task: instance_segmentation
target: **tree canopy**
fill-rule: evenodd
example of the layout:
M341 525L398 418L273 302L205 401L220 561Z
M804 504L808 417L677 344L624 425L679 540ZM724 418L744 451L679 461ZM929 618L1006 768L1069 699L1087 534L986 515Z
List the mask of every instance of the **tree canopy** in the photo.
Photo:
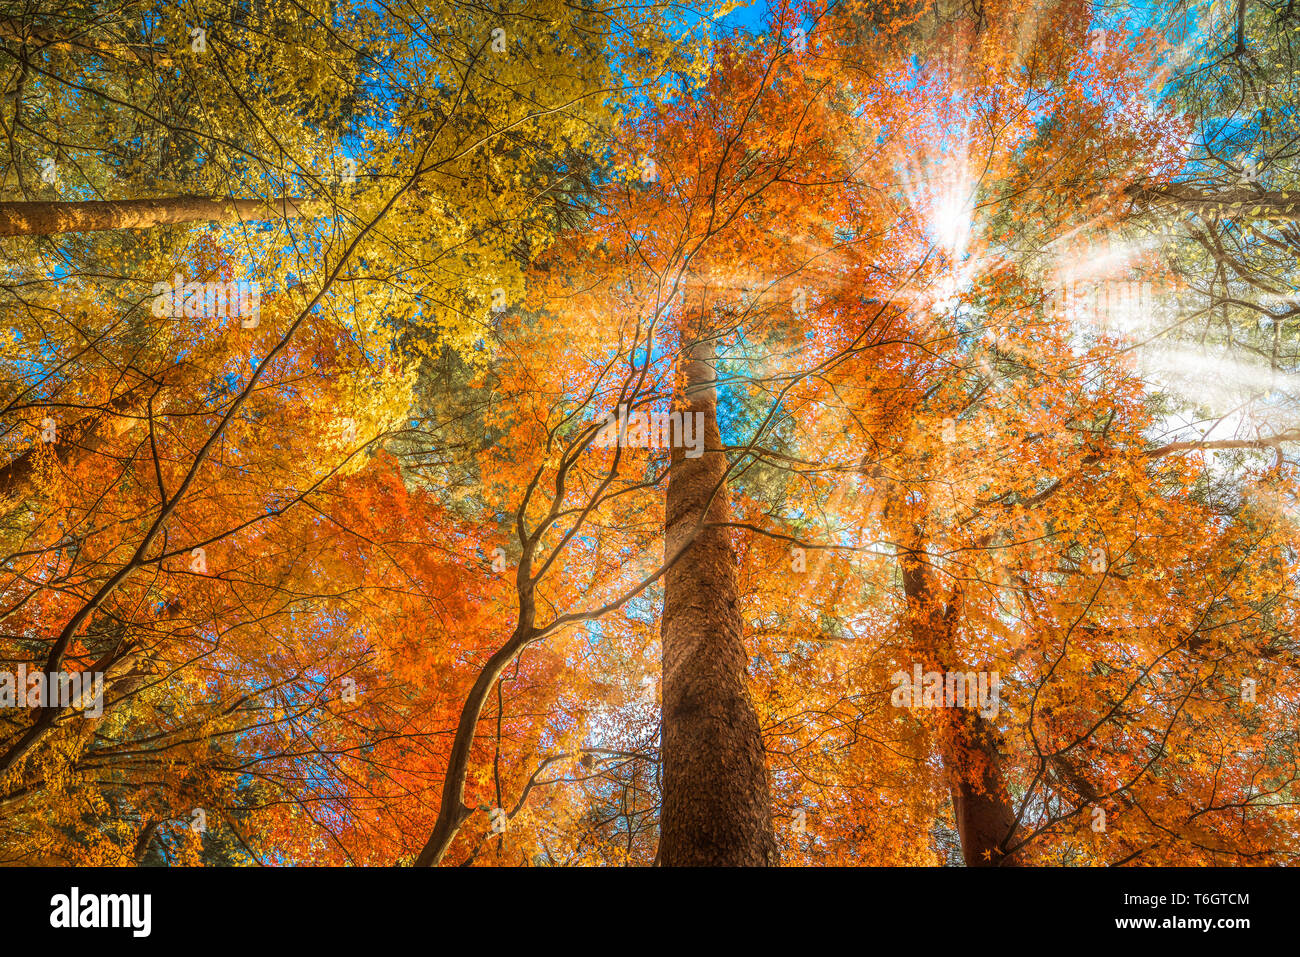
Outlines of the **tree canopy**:
M1280 0L1118 6L1070 0L806 0L743 17L727 5L239 0L236 4L27 0L0 6L0 607L0 861L10 864L947 865L1295 864L1300 853L1300 524L1298 84L1300 12Z

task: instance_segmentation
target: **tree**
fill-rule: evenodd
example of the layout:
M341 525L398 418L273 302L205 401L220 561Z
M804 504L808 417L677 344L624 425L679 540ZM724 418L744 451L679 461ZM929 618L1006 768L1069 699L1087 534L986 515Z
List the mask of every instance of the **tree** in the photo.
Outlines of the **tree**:
M55 697L0 709L0 858L8 863L525 865L862 864L975 866L1294 863L1296 842L1296 539L1287 290L1293 270L1285 7L1261 2L1190 35L1184 65L1158 32L1077 3L777 4L759 33L730 33L676 8L533 4L526 10L459 5L33 6L0 15L6 269L0 288L0 701L19 670L104 681L90 702ZM1236 144L1263 158L1259 180L1241 182ZM1255 378L1218 390L1205 370L1245 369ZM1199 363L1190 377L1160 365L1161 351ZM1265 111L1237 104L1245 88L1264 90ZM1240 394L1254 418L1227 416Z

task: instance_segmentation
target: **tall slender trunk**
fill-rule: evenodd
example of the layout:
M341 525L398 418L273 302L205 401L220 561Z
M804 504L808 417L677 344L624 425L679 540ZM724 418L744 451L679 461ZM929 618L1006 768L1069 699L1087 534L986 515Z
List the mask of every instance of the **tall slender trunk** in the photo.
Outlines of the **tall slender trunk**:
M996 728L974 708L946 707L939 710L940 751L948 781L965 863L969 866L1010 866L1018 864L1016 856L1006 851L1014 836L1016 815L1003 777ZM953 635L960 609L957 598L944 605L934 584L922 548L918 548L902 554L904 588L908 606L914 652L920 656L925 671L966 673L968 669L956 659Z
M494 653L481 669L464 703L457 726L441 796L438 815L429 837L415 860L415 867L434 867L440 865L464 822L475 810L463 802L470 758L479 721L490 692L509 663L533 640L537 633L532 626L535 614L531 586L521 589L520 621L508 642ZM524 584L531 567L528 560L532 553L530 546L526 551L516 580Z
M1143 207L1218 217L1222 219L1241 219L1293 223L1300 219L1300 192L1263 190L1252 185L1205 191L1186 184L1175 184L1161 186L1131 185L1124 190L1124 196Z
M41 235L151 227L194 222L225 222L266 220L276 218L295 218L314 215L316 203L296 198L256 199L217 199L194 196L99 201L46 202L40 201L0 202L0 236Z
M723 477L727 466L717 422L712 343L697 343L686 351L679 381L682 416L690 416L703 433L705 453L691 459L673 442L665 521L665 554L669 560L685 549L666 575L662 630L662 803L657 863L664 865L775 865L779 859L773 831L770 791L761 731L746 685L747 660L737 599L736 560L726 528L699 524L727 522L730 511Z

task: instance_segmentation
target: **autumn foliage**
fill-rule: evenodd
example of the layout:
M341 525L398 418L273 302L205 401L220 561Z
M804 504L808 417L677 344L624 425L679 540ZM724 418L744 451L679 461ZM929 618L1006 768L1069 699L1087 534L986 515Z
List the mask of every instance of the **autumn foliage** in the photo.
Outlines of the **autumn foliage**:
M200 52L148 3L0 18L0 64L31 116L5 147L0 202L8 221L0 358L0 669L103 674L101 706L0 706L0 860L10 864L1057 865L1294 863L1300 843L1297 475L1293 282L1300 250L1286 161L1245 182L1222 172L1198 131L1223 105L1189 84L1221 39L1213 23L1180 46L1156 23L1107 19L1084 2L859 3L772 5L761 25L724 32L650 8L543 3L527 18L452 3L237 6ZM151 310L154 283L179 271L198 282L260 282L258 321ZM42 226L66 204L149 198L172 217L74 232ZM993 680L994 700L899 699L900 676L935 673ZM1221 394L1160 372L1169 355L1240 384ZM234 219L186 214L192 196L257 201ZM602 442L601 425L622 408L644 426L639 437ZM1276 104L1253 118L1279 143L1296 119ZM64 136L57 183L40 177L43 144ZM669 423L699 422L700 458L673 441ZM1246 32L1262 49L1281 28L1258 14Z

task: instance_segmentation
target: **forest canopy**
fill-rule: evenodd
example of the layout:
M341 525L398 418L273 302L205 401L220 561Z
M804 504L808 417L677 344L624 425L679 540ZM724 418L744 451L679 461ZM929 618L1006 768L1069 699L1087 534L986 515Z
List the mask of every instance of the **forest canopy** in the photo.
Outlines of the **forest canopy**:
M0 862L13 865L1282 865L1300 857L1300 10L1284 0L983 0L701 2L256 0L0 2L0 596Z

